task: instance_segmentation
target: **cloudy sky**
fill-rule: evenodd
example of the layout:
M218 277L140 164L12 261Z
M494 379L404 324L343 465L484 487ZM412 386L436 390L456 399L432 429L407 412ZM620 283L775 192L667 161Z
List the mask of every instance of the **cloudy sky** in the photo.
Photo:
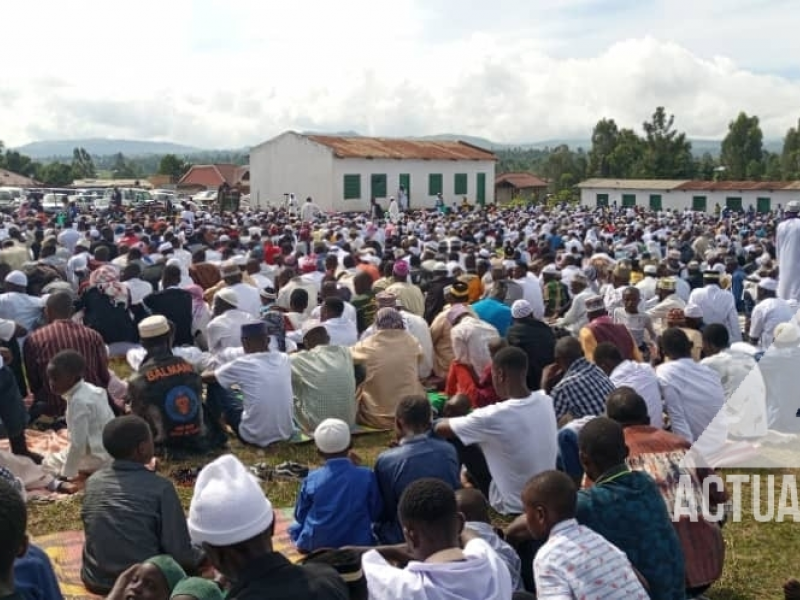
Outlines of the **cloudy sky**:
M759 115L767 138L780 138L800 117L800 13L795 0L232 0L139 0L135 2L26 0L14 4L13 23L3 26L4 57L0 87L0 137L9 147L36 140L84 137L115 137L171 141L205 147L238 147L260 142L286 130L345 131L391 136L455 133L483 136L499 142L529 142L557 138L587 139L598 119L611 116L624 126L638 127L659 104L675 114L677 125L696 138L720 138L739 110Z

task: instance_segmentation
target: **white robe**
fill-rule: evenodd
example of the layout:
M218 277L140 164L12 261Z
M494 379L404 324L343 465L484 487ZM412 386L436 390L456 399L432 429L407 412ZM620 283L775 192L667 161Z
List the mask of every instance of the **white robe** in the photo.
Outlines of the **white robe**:
M800 218L792 218L778 224L776 234L776 252L779 269L779 274L777 296L785 300L792 300L800 302Z

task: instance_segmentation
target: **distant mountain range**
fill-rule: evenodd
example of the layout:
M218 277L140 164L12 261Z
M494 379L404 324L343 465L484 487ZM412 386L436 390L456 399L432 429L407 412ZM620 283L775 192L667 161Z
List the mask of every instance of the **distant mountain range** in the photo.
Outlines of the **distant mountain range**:
M168 142L162 142L116 139L90 138L86 139L57 140L49 141L36 141L16 148L16 150L35 159L39 159L59 157L72 157L74 147L82 147L93 156L109 156L120 152L127 156L133 156L173 154L184 155L204 151L200 148Z
M85 148L92 156L109 156L120 152L129 157L170 154L185 156L216 151L214 150L167 142L115 139L89 138L66 140L38 141L21 146L15 149L37 160L72 157L73 149L77 147ZM540 150L566 145L573 149L582 148L587 152L591 147L591 139L553 139L536 142L512 144L498 143L479 137L455 134L439 134L428 136L420 136L412 139L429 140L461 141L492 150L499 150L515 148ZM721 140L692 139L693 154L699 156L707 152L716 157L720 154ZM328 135L354 137L360 136L357 132L347 131L345 132L303 132L308 135ZM764 140L764 148L771 152L780 152L782 148L782 140ZM248 152L247 148L234 150L240 152ZM231 151L219 147L218 151Z

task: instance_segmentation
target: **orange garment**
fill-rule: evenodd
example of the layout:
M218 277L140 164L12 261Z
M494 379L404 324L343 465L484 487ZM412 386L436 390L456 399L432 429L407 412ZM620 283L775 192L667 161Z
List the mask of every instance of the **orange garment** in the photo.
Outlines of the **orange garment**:
M491 373L491 365L487 366L480 380L476 380L473 369L466 365L453 361L448 372L445 388L445 393L448 397L458 394L463 394L468 397L473 408L478 408L496 403L500 400L494 389Z

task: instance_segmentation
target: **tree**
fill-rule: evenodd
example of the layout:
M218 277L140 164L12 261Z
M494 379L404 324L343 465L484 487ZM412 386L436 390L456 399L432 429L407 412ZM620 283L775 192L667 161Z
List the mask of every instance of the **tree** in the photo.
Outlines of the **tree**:
M776 153L765 151L764 154L764 178L769 181L781 181L782 177L782 173L781 156Z
M763 173L763 136L757 116L749 117L745 112L740 112L737 118L729 123L729 131L722 143L720 161L726 168L726 178L733 180L754 179L760 178Z
M73 181L73 173L71 165L58 162L54 162L39 167L36 179L48 185L57 186L63 186L70 185Z
M549 155L543 167L544 174L550 181L551 192L556 194L565 189L570 189L585 176L586 160L582 152L576 153L570 150L567 145L561 145L554 149Z
M111 170L115 178L133 178L138 176L135 167L129 163L121 152L113 155L113 161Z
M174 154L166 154L161 159L158 169L158 174L164 175L168 175L176 180L181 178L189 169L190 165L185 162Z
M612 176L622 178L634 178L642 176L642 160L644 152L644 142L632 129L621 129L618 134L615 148L608 158L610 169Z
M643 161L642 162L642 175L651 178L660 178L673 179L692 177L694 164L691 149L691 142L686 138L686 134L674 129L674 115L667 115L664 107L658 107L649 121L643 123L643 128L645 132Z
M797 128L791 128L788 130L785 138L781 156L781 165L783 178L787 180L795 180L800 179L800 121L799 119Z
M709 152L705 152L700 158L695 160L695 167L694 169L696 176L700 179L707 181L714 181L715 171L718 165L717 162Z
M613 119L602 119L595 126L592 136L592 146L589 156L587 176L592 177L600 177L604 178L613 177L621 177L622 175L613 171L609 158L613 153L617 145L619 134L619 130L617 125Z
M95 178L97 175L93 159L85 149L81 147L82 148L74 148L73 152L72 169L74 179L82 179Z
M30 177L34 175L36 168L36 163L33 162L31 158L16 151L7 149L4 155L0 161L2 168L27 177Z

